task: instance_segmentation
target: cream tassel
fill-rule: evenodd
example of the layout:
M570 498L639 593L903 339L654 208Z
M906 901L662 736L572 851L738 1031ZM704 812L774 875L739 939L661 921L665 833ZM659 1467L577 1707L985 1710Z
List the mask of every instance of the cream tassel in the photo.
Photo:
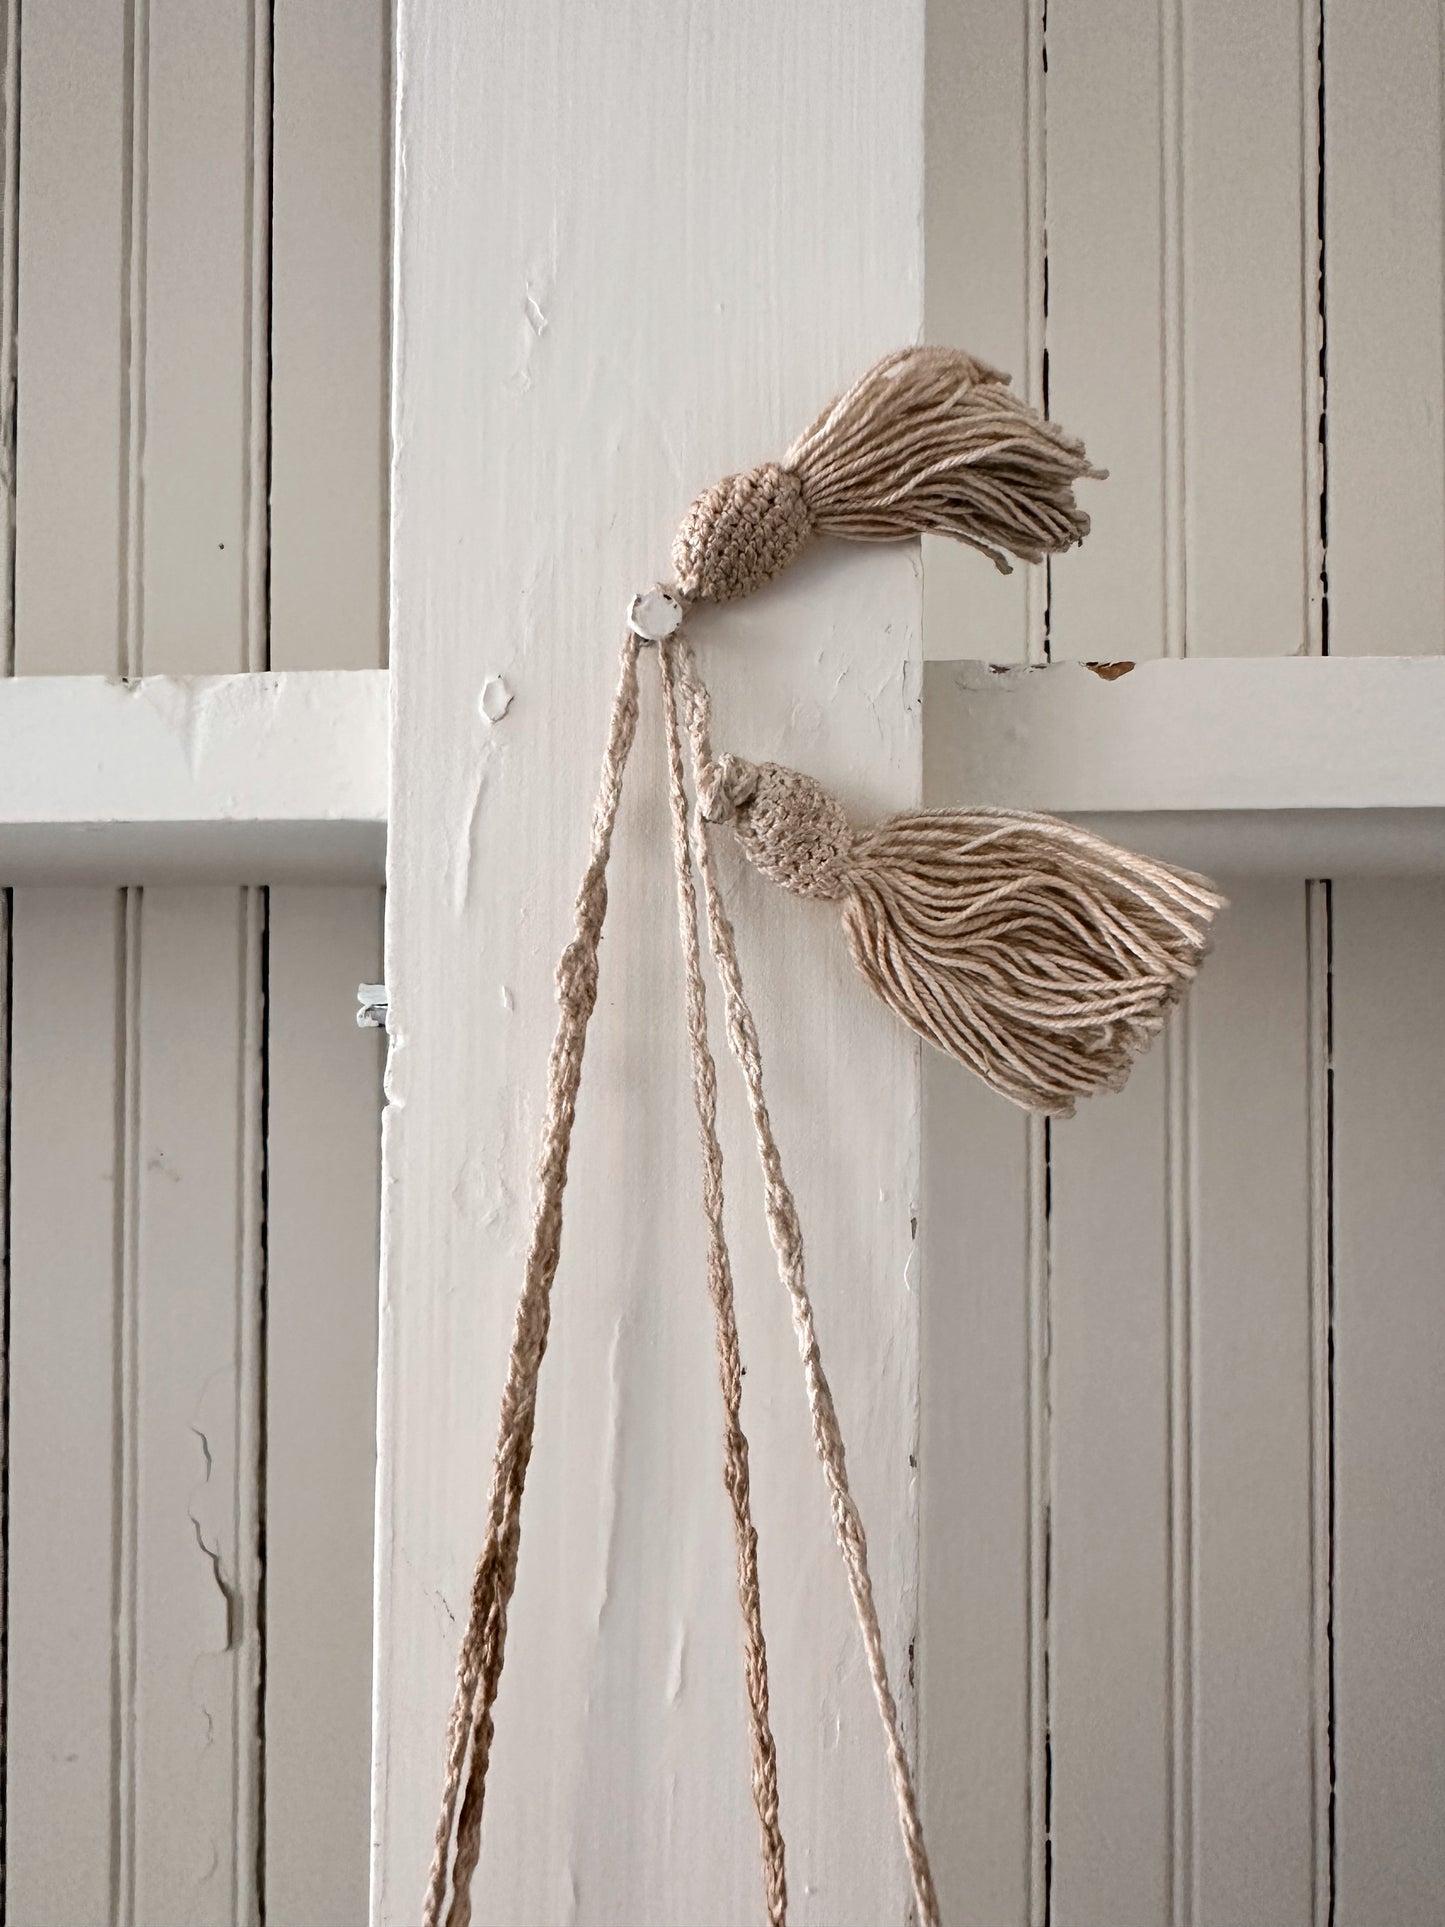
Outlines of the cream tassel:
M840 899L851 954L873 991L917 1032L960 1060L1002 1094L1028 1109L1067 1118L1080 1098L1119 1088L1194 976L1207 949L1210 922L1224 901L1207 879L1125 850L1058 819L995 809L900 815L856 836L836 799L810 778L772 764L753 765L725 756L704 802L710 818L731 820L744 851L762 872L800 895Z
M783 459L725 479L695 500L674 541L673 560L679 586L688 599L729 600L752 591L786 568L813 534L863 540L900 540L927 532L949 536L984 552L1006 573L1008 553L1030 562L1075 546L1088 533L1089 517L1074 502L1073 483L1104 474L1090 465L1083 446L1012 393L1005 375L957 349L920 347L895 352L873 366L796 440Z

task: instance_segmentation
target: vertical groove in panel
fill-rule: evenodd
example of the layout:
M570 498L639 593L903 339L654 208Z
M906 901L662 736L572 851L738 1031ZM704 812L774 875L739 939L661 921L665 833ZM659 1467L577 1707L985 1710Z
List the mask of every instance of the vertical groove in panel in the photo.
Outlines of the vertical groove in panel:
M233 1789L235 1805L235 1851L233 1865L233 1916L236 1923L264 1922L265 1580L266 1189L267 891L252 887L244 892L241 921L240 1102L237 1219L240 1231L235 1301L237 1384L235 1499L237 1566L235 1593L238 1613L252 1600L255 1626L234 1628L236 1660Z
M1191 1157L1192 1029L1187 1008L1180 1011L1165 1036L1166 1236L1168 1358L1166 1380L1168 1421L1166 1513L1168 1590L1166 1742L1168 1890L1172 1927L1192 1927L1197 1907L1194 1803L1197 1785L1194 1704L1197 1671L1194 1551L1196 1533L1194 1337L1190 1262L1193 1170ZM1185 368L1186 359L1184 158L1186 49L1183 0L1162 0L1159 28L1161 415L1163 655L1180 659L1188 650Z
M1301 209L1304 282L1302 304L1303 503L1306 633L1306 654L1328 654L1328 582L1326 552L1328 521L1328 389L1326 281L1324 109L1324 0L1301 0Z
M13 891L0 889L0 1924L7 1920L7 1777L3 1768L8 1756L9 1656L9 1527L11 1279L11 1158L12 1109L11 1052L13 979Z
M1025 366L1022 372L1022 390L1027 400L1047 414L1049 406L1047 178L1047 0L1026 0L1024 113L1025 215ZM1033 665L1049 660L1050 561L1046 558L1043 565L1025 569L1026 660Z
M1049 1309L1049 1207L1051 1139L1049 1120L1031 1116L1027 1122L1028 1406L1028 1595L1029 1787L1027 1893L1029 1927L1045 1927L1051 1917L1053 1896L1050 1626L1053 1507L1053 1451ZM1047 97L1047 0L1026 0L1025 191L1027 287L1024 386L1026 398L1047 413L1049 406ZM1049 561L1025 571L1026 660L1033 665L1048 661L1050 652L1051 575Z
M247 465L244 512L245 565L243 570L245 667L253 672L270 668L269 580L270 572L271 393L272 336L271 309L274 82L271 0L252 0L248 54L251 107L251 146L247 184L246 227L248 301L245 334L247 389L244 441Z
M3 215L0 219L0 483L4 497L0 512L0 675L12 675L15 669L16 381L19 198L20 0L5 0L3 20L4 42L3 79L0 83L0 111L3 115ZM0 1870L0 1920L3 1916L3 1874ZM0 1833L0 1860L3 1864L3 1837Z
M1195 1320L1191 1274L1193 1031L1187 1007L1178 1013L1165 1039L1168 1358L1168 1489L1166 1494L1168 1551L1168 1676L1166 1769L1170 1777L1167 1834L1172 1927L1192 1927L1196 1912L1195 1800L1197 1783L1194 1710L1197 1670L1194 1548L1197 1518Z
M120 1185L115 1218L114 1410L117 1437L114 1461L113 1533L115 1634L113 1665L112 1916L118 1927L135 1927L136 1757L139 1518L137 1427L140 1174L139 1157L142 891L132 887L122 892L122 913L118 923L116 1131Z
M1027 1121L1027 1226L1026 1249L1028 1309L1027 1405L1028 1605L1028 1862L1026 1872L1027 1918L1031 1927L1046 1927L1052 1912L1052 1771L1050 1633L1053 1475L1052 1368L1049 1297L1049 1223L1051 1132L1049 1119L1031 1115Z
M1186 444L1185 422L1184 179L1184 108L1185 58L1183 0L1163 0L1160 11L1160 279L1162 318L1161 365L1162 393L1160 461L1164 487L1162 509L1163 551L1164 654L1178 657L1187 653Z
M1335 1916L1334 1602L1334 1324L1332 982L1331 957L1331 887L1328 882L1307 883L1308 1037L1307 1097L1311 1233L1309 1253L1310 1395L1311 1750L1312 1918L1315 1927L1333 1927Z
M1048 1927L1053 1903L1052 1816L1053 1783L1050 1656L1053 1493L1052 1373L1049 1298L1049 1228L1051 1129L1048 1119L1030 1116L1027 1123L1028 1405L1028 1688L1029 1696L1027 1917L1031 1927ZM1025 187L1027 298L1025 313L1026 364L1023 377L1025 397L1046 414L1049 408L1048 148L1047 144L1048 0L1026 0ZM1047 662L1051 651L1051 563L1046 559L1042 567L1027 568L1025 594L1026 660L1033 665Z
M121 553L119 559L121 602L119 675L136 678L144 668L144 462L147 269L146 250L149 95L149 0L129 0L126 24L127 91L125 104L122 260L124 265L121 358Z

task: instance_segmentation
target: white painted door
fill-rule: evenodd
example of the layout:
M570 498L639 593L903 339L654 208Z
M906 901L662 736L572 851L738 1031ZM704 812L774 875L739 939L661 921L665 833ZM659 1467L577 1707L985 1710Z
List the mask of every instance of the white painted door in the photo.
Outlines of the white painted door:
M1185 657L1174 679L1142 670L1106 683L1065 667L981 680L934 664L925 683L925 788L944 802L991 781L991 800L1091 810L1218 865L1232 902L1196 996L1125 1092L1064 1125L1029 1124L935 1060L925 1065L921 1683L924 1781L950 1916L959 1922L1433 1922L1445 1915L1445 1691L1433 1659L1445 1642L1445 1237L1438 1182L1445 1081L1436 1021L1445 933L1437 881L1359 872L1439 868L1439 820L1412 843L1407 811L1360 816L1432 760L1442 689L1386 662L1353 684L1300 663L1275 700L1239 657L1438 655L1444 650L1439 8L1173 1L1015 8L937 0L929 15L928 326L1012 367L1112 472L1089 496L1094 534L1040 582L997 584L947 554L927 558L929 654L1031 664ZM1340 781L1382 751L1364 793L1319 813L1211 814L1283 801L1315 735L1337 737ZM1427 732L1409 752L1403 720L1377 736L1371 714L1395 685ZM1232 726L1214 690L1239 692Z
M356 983L380 976L380 881L267 888L269 871L216 859L221 882L168 878L164 849L118 869L101 830L87 883L83 849L64 888L35 862L3 897L5 1404L3 1916L20 1927L221 1922L351 1926L366 1907L379 1040L354 1025ZM3 360L5 513L0 589L0 668L19 677L165 677L152 756L197 769L225 715L184 680L203 673L355 668L384 664L389 19L383 4L171 5L162 0L11 0L4 40ZM47 745L57 784L80 777L78 743Z
M859 814L916 798L1048 803L1185 847L1220 869L1233 901L1199 994L1124 1094L1055 1129L1027 1120L877 1024L825 929L737 883L781 1124L799 1174L827 1346L878 1552L888 1641L917 1737L945 1917L957 1922L1437 1921L1445 1911L1442 1637L1445 1321L1441 1314L1439 884L1439 755L1415 721L1440 684L1340 661L1444 649L1439 9L1429 6L938 0L922 5L553 9L512 20L419 0L401 12L394 718L389 966L396 1016L387 1129L374 1918L410 1918L429 1846L441 1730L520 1262L555 960L580 859L618 616L698 485L770 451L870 355L922 331L997 359L1112 469L1083 552L1003 582L967 554L924 555L921 698L911 558L832 554L697 634L731 737L832 777ZM732 1921L759 1910L692 1194L655 751L645 747L622 839L495 1755L477 1912L485 1920ZM765 1251L749 1243L738 1273L796 1920L859 1924L906 1918L903 1876ZM732 1117L738 1225L746 1227L746 1142ZM489 677L515 693L504 719L477 713ZM1296 655L1299 679L1250 677Z

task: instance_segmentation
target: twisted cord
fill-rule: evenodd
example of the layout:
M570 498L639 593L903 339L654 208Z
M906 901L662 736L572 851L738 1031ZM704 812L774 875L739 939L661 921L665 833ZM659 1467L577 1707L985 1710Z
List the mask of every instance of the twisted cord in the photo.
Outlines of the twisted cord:
M693 851L703 886L710 949L723 987L729 1045L744 1074L764 1183L766 1216L782 1282L788 1293L805 1378L815 1449L824 1470L836 1536L842 1553L883 1728L905 1854L909 1865L920 1927L939 1927L939 1911L912 1777L890 1682L868 1564L865 1531L848 1482L844 1442L818 1344L812 1307L805 1280L803 1238L793 1195L786 1181L765 1098L759 1040L742 981L733 927L726 911L704 815L726 781L726 769L714 759L710 739L710 701L686 638L679 635L673 644L678 687L690 738L699 806L693 822Z
M575 903L575 935L564 951L555 977L560 1014L550 1057L531 1240L513 1333L489 1498L486 1535L473 1580L468 1622L459 1653L456 1688L448 1726L443 1793L423 1911L424 1927L438 1927L446 1894L448 1855L457 1821L448 1927L469 1927L471 1882L479 1852L486 1777L493 1734L493 1708L503 1664L508 1608L516 1580L523 1488L532 1450L537 1386L550 1323L550 1296L560 1253L563 1196L588 1024L596 1001L599 947L607 906L606 874L626 766L638 722L637 637L629 632L622 646L620 672L593 817L589 857ZM465 1764L468 1772L458 1818L457 1802Z
M708 1236L708 1287L714 1310L718 1367L724 1407L724 1481L732 1508L752 1760L752 1790L760 1824L764 1884L768 1918L773 1927L784 1927L787 1903L784 1839L780 1828L776 1752L770 1725L767 1658L761 1616L756 1534L750 1512L749 1448L741 1419L742 1369L734 1303L733 1277L724 1226L723 1159L716 1126L717 1096L716 1069L707 1034L706 995L700 955L697 900L690 852L682 741L677 713L674 647L663 641L659 650L680 929L685 981L685 1009L702 1164L702 1196Z

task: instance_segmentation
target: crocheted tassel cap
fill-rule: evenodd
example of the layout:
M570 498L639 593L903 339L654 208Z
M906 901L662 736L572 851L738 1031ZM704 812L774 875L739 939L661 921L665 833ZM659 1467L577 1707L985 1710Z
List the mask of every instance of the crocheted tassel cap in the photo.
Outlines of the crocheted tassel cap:
M901 350L879 361L800 436L782 459L724 479L695 500L677 533L672 552L679 587L687 598L722 602L750 593L783 571L814 534L861 540L901 540L927 532L951 536L985 553L1006 573L1009 554L1030 562L1076 545L1088 534L1089 518L1074 501L1073 484L1082 477L1103 478L1089 463L1083 446L1011 392L1007 376L957 349L920 347Z
M814 780L791 770L724 757L704 806L713 819L731 821L743 850L760 871L800 895L841 899L844 927L854 961L875 993L913 1028L1024 1108L1067 1118L1080 1098L1119 1088L1195 974L1208 948L1209 925L1224 901L1208 880L1113 845L1073 825L1047 817L991 809L899 815L855 836L839 803Z

